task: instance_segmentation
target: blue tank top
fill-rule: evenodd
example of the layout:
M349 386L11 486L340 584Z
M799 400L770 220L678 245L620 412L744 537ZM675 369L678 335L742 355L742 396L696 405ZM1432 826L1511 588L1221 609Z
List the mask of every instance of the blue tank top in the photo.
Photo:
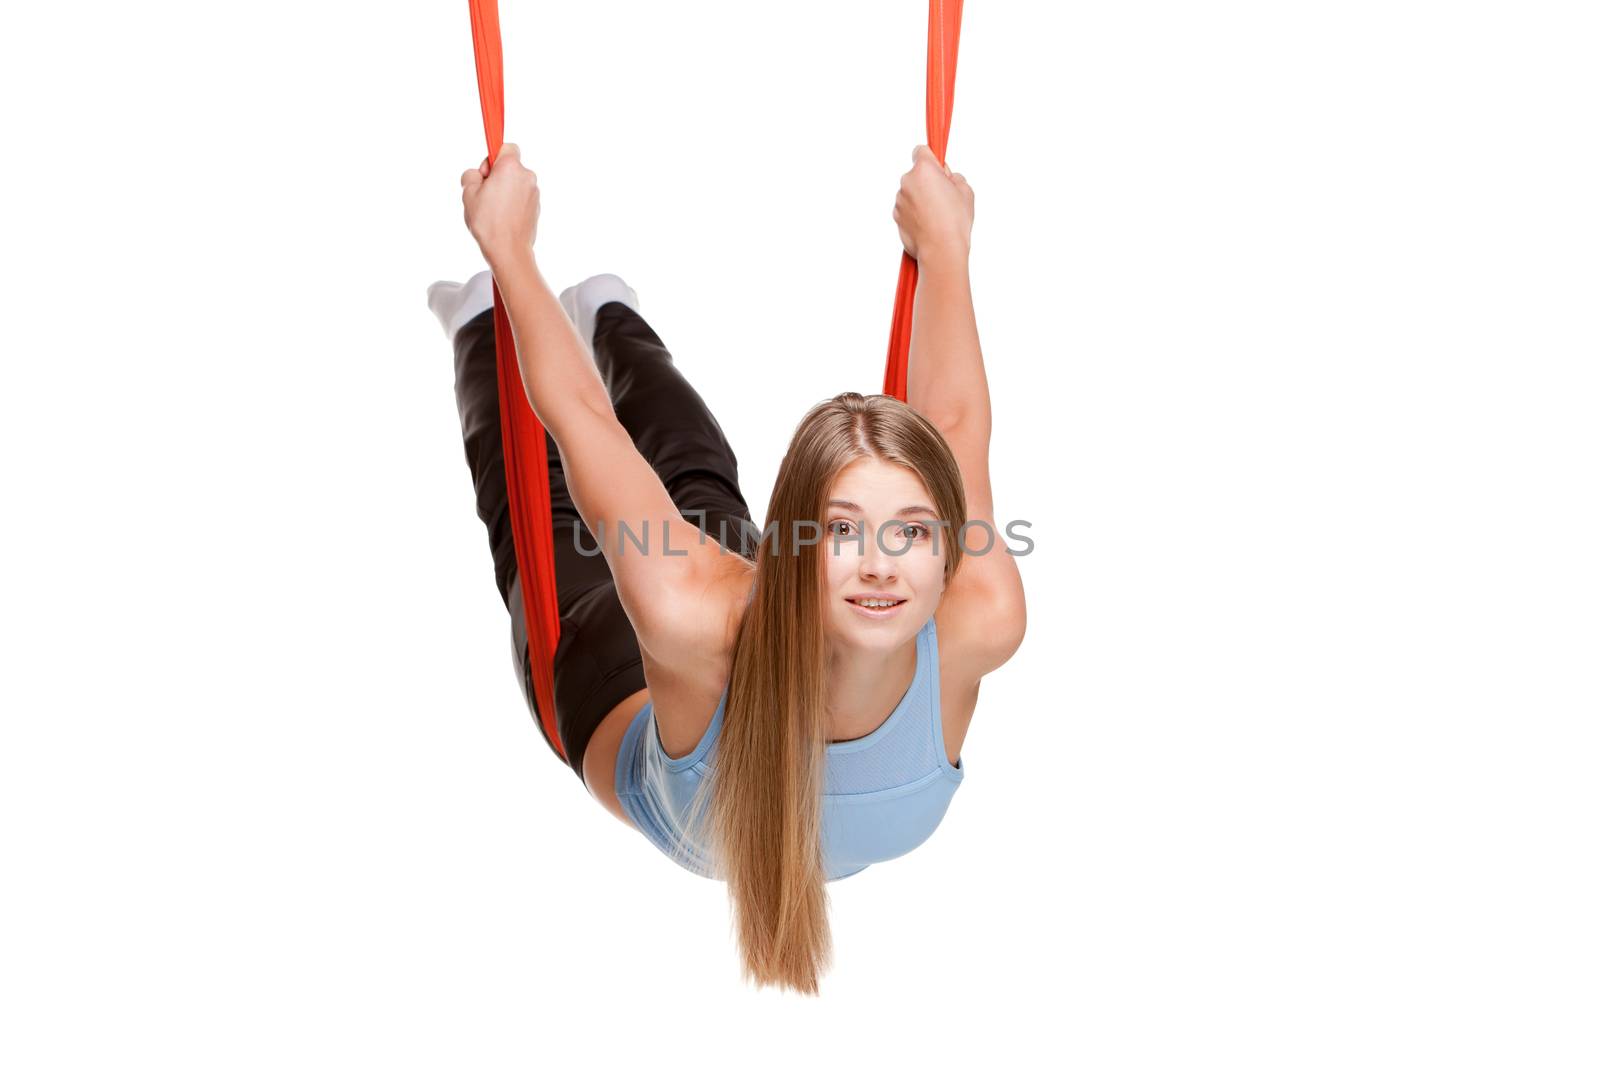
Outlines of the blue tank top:
M898 705L882 725L864 737L827 744L822 812L822 852L828 881L849 877L872 864L903 856L925 841L939 825L964 775L964 759L952 766L946 757L940 708L939 660L936 625L931 617L917 635L915 676ZM653 701L645 704L632 720L620 744L615 772L617 797L633 824L660 850L694 873L713 878L705 851L686 834L686 816L695 793L715 765L715 743L721 729L728 692L725 688L710 724L693 751L676 759L666 756L654 720Z

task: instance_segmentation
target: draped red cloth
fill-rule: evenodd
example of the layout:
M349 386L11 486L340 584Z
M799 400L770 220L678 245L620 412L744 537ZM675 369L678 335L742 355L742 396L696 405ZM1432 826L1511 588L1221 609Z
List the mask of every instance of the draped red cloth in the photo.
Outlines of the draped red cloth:
M501 423L511 523L528 637L531 675L538 712L545 732L563 759L568 758L560 739L555 717L553 659L561 631L555 578L545 429L528 402L516 357L515 342L498 285L494 294L494 320ZM952 113L963 0L929 0L926 100L926 143L942 164L945 158ZM489 160L497 159L504 137L504 78L497 0L469 0L477 78ZM902 251L882 392L906 401L911 325L918 274L916 260Z
M942 165L945 159L952 116L963 0L929 0L928 44L926 70L926 118L927 144ZM914 303L918 274L917 261L903 250L894 306L882 392L903 401L907 399L909 353Z
M560 629L554 562L545 429L533 411L523 387L512 330L498 284L494 293L494 326L502 435L510 519L525 616L531 677L537 708L545 733L563 759L568 759L560 738L555 715L553 661ZM478 85L489 160L496 159L503 145L504 115L503 67L497 0L469 0Z

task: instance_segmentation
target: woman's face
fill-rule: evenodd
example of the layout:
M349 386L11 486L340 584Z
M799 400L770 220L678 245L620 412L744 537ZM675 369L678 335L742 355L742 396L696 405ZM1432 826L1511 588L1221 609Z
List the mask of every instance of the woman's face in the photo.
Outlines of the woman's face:
M887 652L911 640L933 614L944 591L944 573L948 555L932 500L916 473L869 456L854 462L838 474L825 506L821 547L828 600L825 616L829 639L862 649ZM889 609L876 609L853 602L874 599L896 602Z

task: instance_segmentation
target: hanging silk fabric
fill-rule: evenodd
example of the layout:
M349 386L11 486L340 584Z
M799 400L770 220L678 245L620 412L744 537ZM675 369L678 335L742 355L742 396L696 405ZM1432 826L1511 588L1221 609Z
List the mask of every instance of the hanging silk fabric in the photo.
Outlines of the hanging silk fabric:
M945 163L953 106L962 9L962 0L930 0L926 73L926 118L927 144L941 164ZM908 387L908 363L914 302L918 273L916 260L902 251L882 392L905 401Z
M511 525L522 592L534 695L543 730L563 759L569 759L561 743L555 715L553 661L561 631L555 578L545 430L526 398L515 350L514 338L498 284L494 292L494 327L502 436ZM962 0L929 0L926 101L927 145L943 165L953 107ZM475 59L488 159L496 160L504 141L504 78L497 0L469 0ZM916 260L902 251L882 392L905 401L913 308L918 275Z

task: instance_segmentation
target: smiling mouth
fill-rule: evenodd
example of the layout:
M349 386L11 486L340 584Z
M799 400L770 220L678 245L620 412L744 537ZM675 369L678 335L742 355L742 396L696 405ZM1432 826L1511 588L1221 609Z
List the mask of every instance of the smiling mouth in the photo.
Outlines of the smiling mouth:
M845 599L859 610L870 613L890 614L905 602L905 598L891 597L853 597Z

